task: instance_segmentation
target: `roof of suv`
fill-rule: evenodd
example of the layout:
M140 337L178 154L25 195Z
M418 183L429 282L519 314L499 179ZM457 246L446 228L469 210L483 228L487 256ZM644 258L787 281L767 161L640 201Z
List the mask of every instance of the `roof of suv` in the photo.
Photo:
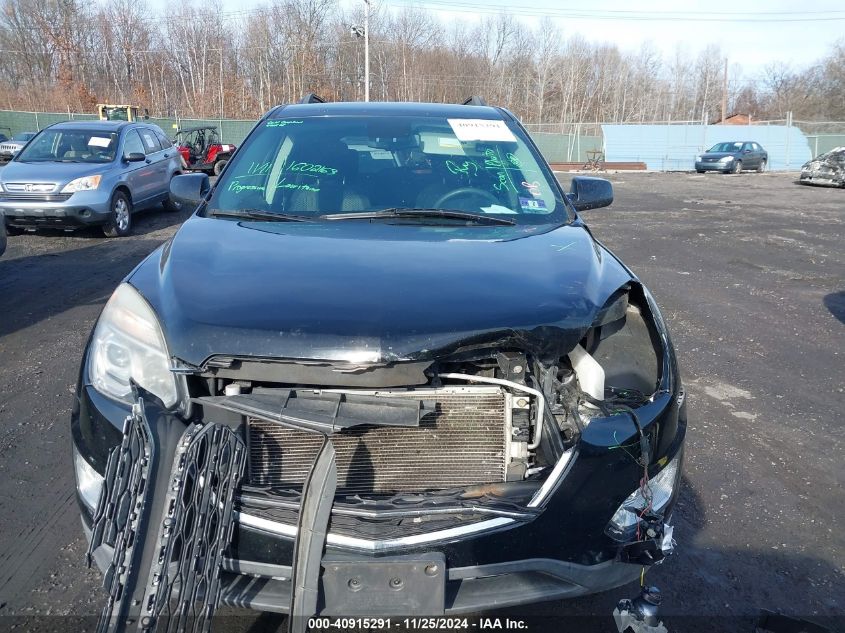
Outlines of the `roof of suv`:
M278 106L269 113L267 118L271 119L302 116L350 115L357 116L367 115L382 116L436 116L458 118L500 119L509 118L505 111L497 107L453 104L392 102L332 102L326 103L293 104Z
M117 132L127 126L137 124L141 122L113 121L93 120L79 121L72 120L57 123L48 127L55 129L68 129L68 128L85 130L85 129Z

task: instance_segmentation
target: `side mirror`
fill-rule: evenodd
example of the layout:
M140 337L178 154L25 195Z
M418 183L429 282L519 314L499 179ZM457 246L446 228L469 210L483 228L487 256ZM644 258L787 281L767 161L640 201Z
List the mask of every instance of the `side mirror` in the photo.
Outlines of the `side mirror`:
M581 211L609 206L613 201L613 192L611 183L605 179L592 177L578 176L572 179L570 192L567 197L577 211Z
M128 162L140 162L146 160L146 154L139 152L132 152L124 156L124 160Z
M175 176L170 180L170 197L176 202L186 206L195 207L204 199L210 189L210 181L208 175L200 173L193 173Z

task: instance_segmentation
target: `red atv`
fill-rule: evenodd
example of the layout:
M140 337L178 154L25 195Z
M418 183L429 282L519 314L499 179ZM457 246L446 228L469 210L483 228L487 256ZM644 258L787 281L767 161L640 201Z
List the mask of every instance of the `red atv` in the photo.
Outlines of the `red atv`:
M184 169L192 171L202 171L210 174L219 175L237 147L232 144L221 144L218 137L217 128L211 125L177 129L175 141L184 162Z

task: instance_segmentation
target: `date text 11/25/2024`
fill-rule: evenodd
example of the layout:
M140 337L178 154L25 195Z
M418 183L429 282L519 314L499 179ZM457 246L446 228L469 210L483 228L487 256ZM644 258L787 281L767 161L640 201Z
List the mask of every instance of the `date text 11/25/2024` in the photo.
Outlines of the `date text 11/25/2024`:
M471 630L485 631L502 630L528 630L528 623L521 619L489 617L471 618L435 617L388 618L309 618L308 630L343 631L349 631L362 629L370 631L386 631L390 630L405 631L430 630L448 631Z

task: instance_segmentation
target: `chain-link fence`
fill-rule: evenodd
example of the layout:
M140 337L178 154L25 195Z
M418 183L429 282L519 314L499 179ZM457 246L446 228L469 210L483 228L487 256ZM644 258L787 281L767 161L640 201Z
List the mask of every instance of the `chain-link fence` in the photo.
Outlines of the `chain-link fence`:
M255 120L207 119L196 119L151 117L145 120L162 128L168 136L173 137L179 128L202 126L213 126L217 128L222 142L237 144L241 143L255 124ZM61 113L28 112L18 111L0 110L0 132L9 136L22 132L35 132L55 123L70 120L96 120L99 116L95 114L84 114L69 112Z
M659 139L654 142L662 143L667 131L680 134L682 127L701 140L692 145L704 143L706 134L694 131L698 129L717 129L726 133L733 126L723 125L701 126L701 121L667 121L618 124L597 122L585 123L534 123L525 125L546 159L552 163L586 163L588 159L602 152L609 157L603 125L623 125L633 133L636 128L642 131L661 129ZM751 127L740 126L744 130L770 126L793 127L802 132L806 138L810 153L815 156L845 144L845 122L813 122L794 120L772 120L768 121L755 121ZM222 142L240 144L255 124L252 120L170 118L150 117L148 121L159 126L172 138L178 129L197 126L213 126L217 128ZM0 110L0 132L9 136L22 132L38 131L51 124L69 120L97 120L97 114L32 112ZM663 169L687 169L688 159L686 155L676 163L664 160L660 163ZM648 138L638 134L639 143L648 145ZM706 149L703 145L689 151L701 151Z
M827 152L837 147L845 146L845 122L839 121L813 121L793 120L788 122L797 127L805 134L814 157ZM755 123L762 125L786 125L787 120L756 121Z

